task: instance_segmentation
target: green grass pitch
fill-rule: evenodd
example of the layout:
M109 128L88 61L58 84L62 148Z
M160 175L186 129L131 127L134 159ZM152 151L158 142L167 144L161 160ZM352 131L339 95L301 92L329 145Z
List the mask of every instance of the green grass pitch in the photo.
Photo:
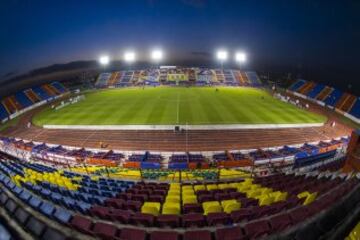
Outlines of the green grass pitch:
M298 108L290 104L284 103L274 98L264 90L249 88L218 87L219 91L212 87L194 87L190 88L182 87L150 87L145 89L139 88L131 88L102 90L86 93L86 99L72 105L67 106L57 111L48 107L34 117L33 122L37 125L128 125L148 125L205 124L262 124L317 123L324 122L326 118Z

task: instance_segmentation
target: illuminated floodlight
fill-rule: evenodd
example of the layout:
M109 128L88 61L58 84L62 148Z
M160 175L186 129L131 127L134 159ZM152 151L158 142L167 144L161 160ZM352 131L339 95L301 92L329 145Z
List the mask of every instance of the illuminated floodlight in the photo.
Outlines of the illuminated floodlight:
M219 50L216 55L217 59L221 61L222 62L226 61L228 57L228 52L224 50Z
M125 52L124 56L124 60L129 63L131 63L135 61L136 57L136 56L135 52L132 52L128 51L130 52Z
M110 60L109 56L105 55L103 57L102 55L99 59L99 63L104 66L108 65L110 61Z
M152 60L157 61L157 62L162 60L163 58L163 52L161 50L155 49L157 50L153 50L151 54L151 56Z
M235 55L235 61L239 63L243 63L246 62L247 58L246 54L243 52L237 52Z

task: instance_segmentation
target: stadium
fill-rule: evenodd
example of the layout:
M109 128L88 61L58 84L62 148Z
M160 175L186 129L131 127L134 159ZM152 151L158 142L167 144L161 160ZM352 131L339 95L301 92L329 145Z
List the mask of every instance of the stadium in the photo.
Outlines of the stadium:
M359 239L360 217L360 100L356 89L345 89L332 82L326 83L301 77L289 77L279 80L246 65L251 57L244 51L217 49L213 57L214 65L202 60L199 65L189 61L182 64L170 65L170 52L158 48L151 50L146 65L136 64L142 53L126 49L119 60L113 59L116 53L99 55L96 61L51 66L1 82L0 97L0 239L54 239L184 240L307 239Z

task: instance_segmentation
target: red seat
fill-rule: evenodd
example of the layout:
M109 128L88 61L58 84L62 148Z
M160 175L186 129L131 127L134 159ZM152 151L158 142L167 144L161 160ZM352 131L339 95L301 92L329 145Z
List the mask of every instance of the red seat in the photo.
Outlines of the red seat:
M116 227L110 224L109 224L98 222L99 223L95 223L93 230L94 234L98 236L103 239L107 240L111 240L115 238L118 230Z
M126 210L130 210L135 212L139 212L141 208L142 204L142 202L136 201L127 201L124 206L124 207Z
M90 209L90 211L91 215L96 216L103 219L108 219L109 217L110 209L108 207L98 206L92 206Z
M105 200L105 206L120 209L122 208L125 202L125 200L116 198L110 198Z
M150 195L149 198L149 200L147 201L152 202L158 202L163 203L165 199L165 196L163 195Z
M123 228L120 233L119 236L120 239L123 240L145 240L146 238L146 232L144 230L128 228Z
M246 239L242 230L240 227L229 227L231 228L227 228L217 229L215 233L215 239L218 240L239 240Z
M183 235L183 240L197 240L195 239L204 240L212 240L211 233L210 231L204 230L197 230L195 231L186 231Z
M298 208L290 212L290 216L292 220L293 223L296 224L301 222L305 220L309 215L306 207L301 207L299 208Z
M81 232L92 235L93 233L92 229L93 223L90 219L83 217L79 215L75 215L71 220L70 224L76 229Z
M203 209L201 204L184 204L182 210L183 210L183 214L194 213L203 213Z
M262 220L260 221L252 222L245 225L244 228L246 235L251 239L259 238L259 237L267 235L270 233L270 228L268 223L266 220Z
M246 221L250 219L252 219L252 213L251 209L248 209L245 208L241 209L231 212L230 216L232 220L233 223L238 223L242 221Z
M205 218L203 214L195 213L189 213L191 214L186 214L182 216L183 227L201 227L205 226Z
M149 227L154 225L154 219L155 219L153 215L149 214L137 213L135 213L131 218L130 220L133 224L146 226Z
M109 214L110 219L114 221L117 221L121 223L126 224L128 223L131 216L131 212L127 210L115 209L113 209Z
M178 240L179 238L179 234L177 232L173 231L174 232L168 231L152 231L150 235L150 240Z
M221 225L225 225L229 223L230 221L230 220L229 216L225 213L223 212L219 212L221 213L209 213L206 217L207 222L209 226Z
M171 228L179 227L180 225L180 217L176 215L159 215L157 218L157 225L160 227L173 227Z
M271 232L278 232L282 231L288 227L291 226L292 222L290 218L289 214L285 213L284 214L278 215L273 217L269 219L269 221L271 228Z

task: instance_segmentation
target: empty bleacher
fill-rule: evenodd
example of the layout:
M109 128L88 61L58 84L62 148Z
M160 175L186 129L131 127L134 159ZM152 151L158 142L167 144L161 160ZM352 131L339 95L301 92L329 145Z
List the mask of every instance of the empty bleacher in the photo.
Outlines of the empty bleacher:
M15 105L8 96L7 98L3 99L2 103L6 109L9 114L12 114L16 112L17 110Z
M349 112L352 115L358 118L360 118L360 98L357 98L357 99L353 106Z
M52 86L57 89L58 93L65 93L67 91L65 87L59 82L54 82L50 84L52 85Z
M334 89L330 87L326 86L325 87L315 98L316 100L323 101L330 95L328 94L331 94Z
M314 88L307 93L307 96L311 98L315 99L316 96L322 92L322 91L325 87L325 86L321 84L317 84Z
M297 92L299 92L301 94L306 95L314 88L316 84L313 82L306 82L302 87L301 86Z
M3 105L4 104L0 103L0 121L1 121L7 118L8 117L8 113L6 109Z
M24 92L20 91L15 94L15 96L17 100L21 105L24 108L31 106L33 103L26 95Z
M333 90L324 101L326 105L335 106L335 105L339 99L340 99L343 94L342 91L338 90L339 89L334 89L334 92Z
M338 101L335 106L336 108L341 110L345 112L349 111L352 107L354 104L356 100L356 98L355 96L348 93L344 93Z
M260 86L261 84L260 78L258 76L256 72L247 71L246 74L251 83L252 86Z
M108 82L112 75L111 73L101 73L98 78L95 85L97 87L106 87L108 86Z
M25 95L31 100L33 104L41 101L41 98L38 96L36 94L32 89L28 89L24 91Z
M306 82L305 80L300 79L296 81L293 85L289 87L289 91L290 90L295 92L303 86Z
M32 89L37 96L40 97L41 100L46 100L52 97L44 90L44 89L39 86L35 86L37 87L33 87Z

